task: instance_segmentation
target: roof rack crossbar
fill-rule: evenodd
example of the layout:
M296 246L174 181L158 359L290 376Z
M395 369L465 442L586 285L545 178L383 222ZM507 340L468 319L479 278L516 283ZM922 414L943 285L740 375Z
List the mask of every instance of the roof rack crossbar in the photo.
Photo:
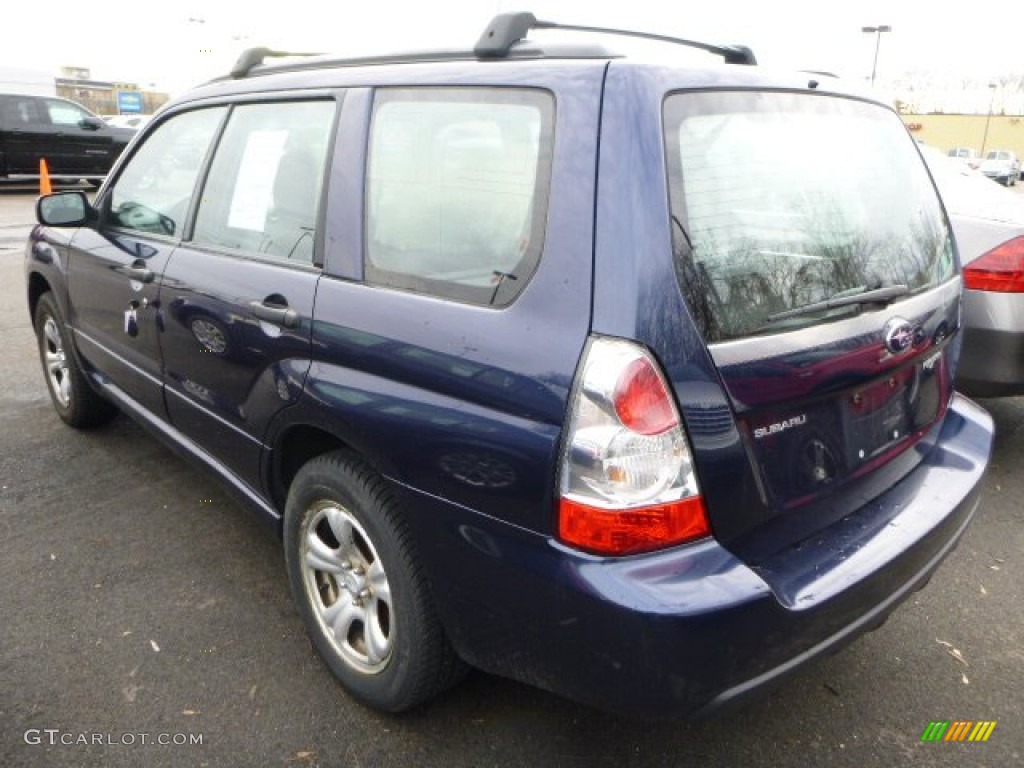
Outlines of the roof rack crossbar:
M261 65L267 57L296 57L315 56L321 54L281 51L274 50L264 47L247 48L242 52L230 72L230 76L235 79L245 78L255 67Z
M539 20L530 12L498 14L490 23L474 47L474 54L480 58L490 59L507 57L515 43L525 38L531 29L549 29L619 35L682 45L703 50L722 57L727 64L756 65L756 58L750 47L739 45L723 46L657 34L610 28L560 24Z

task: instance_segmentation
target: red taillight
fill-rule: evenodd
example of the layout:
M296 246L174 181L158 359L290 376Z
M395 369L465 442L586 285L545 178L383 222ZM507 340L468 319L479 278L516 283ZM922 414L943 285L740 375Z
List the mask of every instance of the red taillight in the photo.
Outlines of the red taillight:
M665 548L710 535L710 526L698 484L687 436L667 382L652 355L640 345L626 340L595 336L588 342L574 388L562 451L558 508L558 536L567 544L594 553L618 556Z
M652 550L671 544L682 543L711 535L702 497L698 496L668 503L627 510L604 509L591 506L566 498L560 499L559 536L564 542L584 550L619 556Z
M617 382L613 396L614 408L623 426L635 432L645 435L657 435L674 427L678 424L673 403L661 378L646 358L637 358L630 363Z
M989 251L974 261L964 269L964 280L967 288L974 290L1010 293L1024 292L1024 236L1020 236L1006 242Z

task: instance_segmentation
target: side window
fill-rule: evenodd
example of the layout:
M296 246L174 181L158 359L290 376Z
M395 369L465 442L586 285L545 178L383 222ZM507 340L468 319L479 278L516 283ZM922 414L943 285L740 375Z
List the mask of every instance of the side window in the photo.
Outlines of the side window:
M554 99L547 91L518 89L434 88L380 90L375 101L369 154L366 211L366 278L370 282L479 304L501 306L510 303L523 289L538 262L542 247L553 142Z
M80 121L86 118L93 118L91 114L74 104L64 101L46 99L45 102L50 121L53 125L78 125Z
M235 108L217 148L201 198L193 238L197 243L264 257L311 263L314 259L318 206L336 107L334 101L242 105Z
M223 106L189 112L170 118L149 135L124 167L112 189L108 221L112 226L169 236L181 236L197 177L214 135L226 111Z

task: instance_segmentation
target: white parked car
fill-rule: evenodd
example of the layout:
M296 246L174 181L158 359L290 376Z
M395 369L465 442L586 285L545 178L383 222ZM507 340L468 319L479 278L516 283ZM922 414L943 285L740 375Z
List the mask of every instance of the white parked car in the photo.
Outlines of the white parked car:
M947 156L951 158L955 158L968 167L972 169L977 169L981 163L981 157L976 149L965 147L954 147L948 151Z
M979 169L985 176L997 180L1005 186L1012 186L1019 180L1021 168L1020 161L1014 152L1007 150L990 150L986 155Z

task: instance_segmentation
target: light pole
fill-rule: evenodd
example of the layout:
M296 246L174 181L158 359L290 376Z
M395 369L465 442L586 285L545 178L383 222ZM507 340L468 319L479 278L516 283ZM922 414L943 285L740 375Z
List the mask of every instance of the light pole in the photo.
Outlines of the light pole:
M981 150L981 158L984 159L985 155L987 139L991 119L993 110L995 91L996 93L997 84L993 82L988 84L991 91L990 102L988 109L985 125Z
M872 88L875 83L877 67L877 63L880 45L880 40L882 32L889 32L893 29L888 25L880 25L878 26L866 26L862 27L862 32L876 34L876 43L872 69L871 78Z

